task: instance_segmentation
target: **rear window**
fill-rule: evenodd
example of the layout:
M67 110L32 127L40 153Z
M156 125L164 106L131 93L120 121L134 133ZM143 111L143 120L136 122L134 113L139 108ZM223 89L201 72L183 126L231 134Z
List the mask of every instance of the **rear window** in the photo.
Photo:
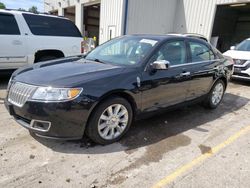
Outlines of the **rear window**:
M23 14L24 17L31 31L34 35L51 36L55 36L74 37L81 37L81 34L77 28L74 24L74 23L69 20L60 18L45 16L36 15L28 14Z
M0 35L20 35L20 33L16 20L14 16L9 14L0 14Z

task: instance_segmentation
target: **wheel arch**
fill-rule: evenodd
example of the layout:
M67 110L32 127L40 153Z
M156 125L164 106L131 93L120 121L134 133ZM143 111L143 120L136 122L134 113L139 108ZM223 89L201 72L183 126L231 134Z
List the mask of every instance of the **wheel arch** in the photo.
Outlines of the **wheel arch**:
M214 81L213 86L218 80L222 80L224 82L225 86L225 90L226 90L228 83L228 81L226 77L222 76L220 77L219 77Z
M220 79L224 82L225 86L225 90L227 88L228 82L227 78L223 76L223 77L218 78Z
M64 53L60 50L52 49L45 49L43 50L38 50L35 54L35 59L34 61L35 63L38 62L41 57L48 56L54 56L58 58L65 57Z
M228 83L228 81L226 77L222 76L218 77L215 79L214 80L210 87L208 91L210 92L214 85L218 80L222 80L224 82L225 86L225 90L226 90Z
M123 90L113 90L115 91L111 91L107 93L106 93L100 97L100 99L94 104L90 110L89 115L88 113L87 121L86 123L84 133L86 129L86 125L87 127L89 123L89 121L93 113L98 106L104 101L112 97L120 97L126 99L128 101L132 108L133 114L133 119L134 119L137 113L138 108L138 104L137 104L135 99L129 91Z

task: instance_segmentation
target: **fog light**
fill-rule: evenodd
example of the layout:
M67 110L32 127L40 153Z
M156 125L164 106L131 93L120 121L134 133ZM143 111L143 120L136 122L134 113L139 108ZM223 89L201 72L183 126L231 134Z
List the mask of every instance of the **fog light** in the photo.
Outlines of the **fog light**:
M31 124L32 129L44 132L46 132L50 129L51 123L52 122L37 120L32 120L30 126Z

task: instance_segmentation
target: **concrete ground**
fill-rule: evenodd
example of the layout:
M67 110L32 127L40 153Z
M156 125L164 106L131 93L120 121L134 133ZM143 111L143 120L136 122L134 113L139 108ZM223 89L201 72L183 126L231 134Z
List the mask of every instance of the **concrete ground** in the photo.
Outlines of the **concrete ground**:
M30 135L28 131L20 126L13 120L4 107L2 99L5 94L7 79L1 78L0 85L0 187L117 187L152 187L160 185L164 187L190 187L194 188L207 187L250 187L250 131L239 131L250 126L250 83L242 82L230 83L222 103L218 109L211 111L197 105L156 116L152 118L135 122L128 133L120 142L106 146L95 145L85 139L78 141L57 141L38 138ZM159 184L161 179L164 184Z

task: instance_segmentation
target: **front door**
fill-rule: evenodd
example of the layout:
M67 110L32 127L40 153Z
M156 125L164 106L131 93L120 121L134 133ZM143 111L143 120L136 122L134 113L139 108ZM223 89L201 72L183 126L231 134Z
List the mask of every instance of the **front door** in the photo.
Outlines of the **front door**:
M150 60L146 70L142 74L141 87L140 87L142 94L142 110L147 112L148 111L158 110L158 109L167 107L185 101L190 79L189 74L187 69L186 71L187 63L187 51L186 44L184 40L172 40L162 45L159 50L154 54ZM166 70L160 70L154 71L150 68L150 64L158 60L166 60L170 63L170 67Z

